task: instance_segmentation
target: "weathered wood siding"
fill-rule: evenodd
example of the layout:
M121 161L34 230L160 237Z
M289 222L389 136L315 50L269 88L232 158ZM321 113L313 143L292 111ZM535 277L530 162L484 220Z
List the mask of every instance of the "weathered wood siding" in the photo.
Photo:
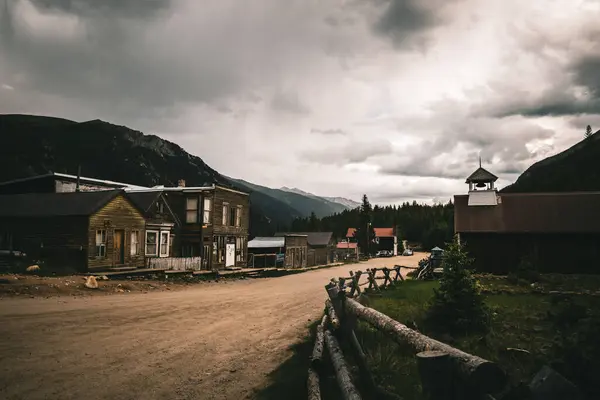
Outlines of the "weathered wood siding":
M597 262L600 258L600 234L506 234L484 233L461 233L460 238L470 256L474 259L474 267L477 271L504 274L514 270L519 264L522 258L526 256L532 257L540 272L565 273L600 273Z
M120 195L112 200L89 218L88 263L88 269L114 267L144 267L145 238L145 220L142 214L124 196ZM115 263L114 245L114 234L115 230L120 230L124 231L124 264L119 264ZM96 257L96 230L106 230L106 257ZM131 231L139 231L140 249L138 256L131 256Z
M286 251L285 258L285 268L302 268L307 266L308 247L307 238L306 236L285 236L285 247Z
M236 266L244 267L247 265L248 255L247 243L248 239L249 217L249 195L239 193L216 187L213 193L213 207L211 220L212 224L205 229L206 244L210 243L213 247L213 251L211 256L212 268L220 269L225 267L225 262L220 260L219 254L214 252L214 244L218 237L225 237L227 241L236 241ZM223 225L223 206L226 204L231 208L241 209L240 226L231 225L229 219ZM241 248L237 245L241 241Z
M32 259L39 259L54 267L74 268L80 270L85 270L86 266L87 246L87 217L37 217L33 218L0 218L0 234L9 233L12 237L13 249L23 251Z

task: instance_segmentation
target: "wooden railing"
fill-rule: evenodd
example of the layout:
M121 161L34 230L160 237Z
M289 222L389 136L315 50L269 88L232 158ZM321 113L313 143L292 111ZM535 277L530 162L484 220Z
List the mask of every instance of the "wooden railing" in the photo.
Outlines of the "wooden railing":
M308 400L321 400L319 376L323 370L324 350L328 351L330 360L336 375L336 380L344 399L358 400L363 397L358 391L345 358L338 341L347 343L358 366L359 377L364 397L376 399L399 398L377 386L369 369L366 355L356 335L357 322L360 320L386 334L394 341L412 349L416 356L424 398L452 400L465 399L493 399L490 395L502 389L506 382L506 375L495 363L467 353L429 337L402 324L377 310L364 306L359 301L363 292L378 292L388 287L402 283L401 266L390 268L375 268L364 271L350 272L350 276L332 280L325 287L329 297L325 304L325 314L317 328L316 337L308 373ZM361 282L362 277L366 278L366 282ZM364 285L369 286L361 291Z
M166 257L158 258L147 258L146 263L148 268L168 270L175 271L193 271L200 270L202 265L201 261L201 257Z

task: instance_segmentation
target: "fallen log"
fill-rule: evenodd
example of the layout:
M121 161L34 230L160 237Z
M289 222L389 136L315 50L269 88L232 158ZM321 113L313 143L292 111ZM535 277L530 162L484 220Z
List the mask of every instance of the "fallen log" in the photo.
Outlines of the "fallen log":
M308 395L308 400L321 400L320 388L319 377L317 372L311 367L308 371L308 379L307 383Z
M326 306L329 318L329 321L334 328L334 329L338 329L340 324L337 316L331 301L332 300L328 299L326 301Z
M352 382L350 373L342 352L337 341L330 331L326 330L324 333L325 340L336 375L338 385L345 400L359 400L362 398Z
M394 320L388 316L373 309L364 306L349 297L345 302L346 311L367 322L379 330L388 334L398 343L410 345L417 353L431 350L440 351L448 354L449 358L459 374L469 386L481 393L493 393L503 388L506 381L506 375L495 363L467 353L417 332Z
M324 329L326 329L328 319L328 315L324 315L321 322L317 327L315 342L313 349L313 352L311 356L311 365L316 368L320 368L322 364L323 351L324 343Z

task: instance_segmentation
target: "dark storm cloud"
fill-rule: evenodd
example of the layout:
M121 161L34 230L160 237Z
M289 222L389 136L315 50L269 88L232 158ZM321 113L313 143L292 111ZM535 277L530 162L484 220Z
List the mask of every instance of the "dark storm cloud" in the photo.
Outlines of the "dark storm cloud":
M157 12L167 10L171 4L171 0L30 0L40 11L58 11L81 16L99 16L97 15L130 17L137 18L151 16L155 15Z
M441 15L441 10L449 1L431 0L371 0L376 7L383 9L373 24L373 28L375 32L391 39L396 47L404 48L411 47L416 44L423 45L427 43L429 39L427 36L428 30L434 28L439 25L443 24L444 20Z

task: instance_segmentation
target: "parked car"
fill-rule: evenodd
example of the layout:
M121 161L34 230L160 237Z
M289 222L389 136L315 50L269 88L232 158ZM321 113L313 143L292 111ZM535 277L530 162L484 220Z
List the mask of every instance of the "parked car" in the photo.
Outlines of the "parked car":
M377 258L378 257L391 257L393 256L393 252L388 250L381 250L376 253Z
M405 249L402 255L405 256L411 256L415 253L412 252L414 251L410 249Z

